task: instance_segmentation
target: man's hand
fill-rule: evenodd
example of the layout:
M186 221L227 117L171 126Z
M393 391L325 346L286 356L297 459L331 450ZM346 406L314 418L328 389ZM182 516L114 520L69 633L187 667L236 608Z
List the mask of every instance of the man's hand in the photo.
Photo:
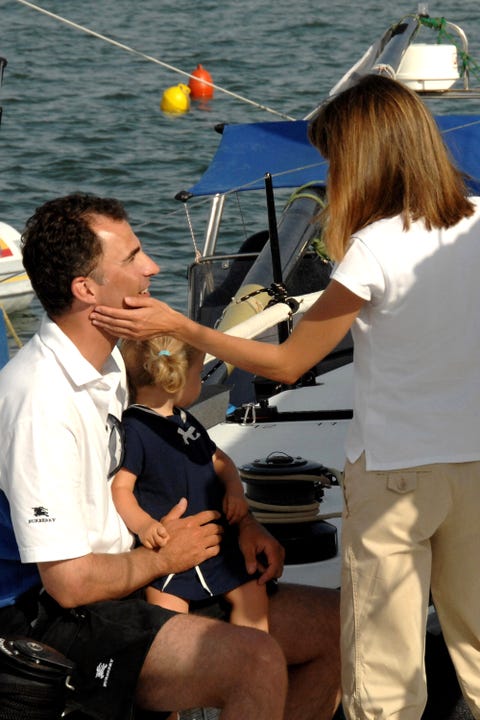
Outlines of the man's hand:
M258 571L262 573L258 581L261 585L272 579L278 578L282 575L285 555L285 551L282 545L261 525L256 521L252 515L247 515L239 524L239 544L245 559L247 573L252 574ZM262 555L266 563L262 563Z
M187 507L187 500L182 498L167 515L162 518L162 523L168 534L169 538L168 542L159 552L159 559L162 565L161 575L181 572L189 569L218 554L220 550L220 543L223 530L220 525L215 522L221 515L216 511L203 511L192 516L182 517Z

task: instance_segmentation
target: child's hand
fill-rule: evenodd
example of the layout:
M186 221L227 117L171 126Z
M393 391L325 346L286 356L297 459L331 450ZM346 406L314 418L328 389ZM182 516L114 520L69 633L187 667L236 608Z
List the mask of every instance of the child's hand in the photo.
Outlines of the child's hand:
M247 501L243 495L227 494L224 496L223 505L223 510L230 525L231 524L237 524L248 514L249 508Z
M167 543L169 539L169 535L164 526L161 522L152 520L152 522L145 525L138 533L139 538L143 546L149 549L152 549L164 547Z

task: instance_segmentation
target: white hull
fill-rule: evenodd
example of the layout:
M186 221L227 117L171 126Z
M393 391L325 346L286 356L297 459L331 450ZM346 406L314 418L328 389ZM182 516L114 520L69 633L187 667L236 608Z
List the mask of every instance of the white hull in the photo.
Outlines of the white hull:
M32 287L23 267L20 246L20 234L13 227L0 221L0 307L9 314L24 309L29 306L34 296Z
M4 309L8 314L26 309L33 300L34 294L29 280L24 272L21 275L6 279L0 276L0 307Z
M346 410L352 407L352 365L347 365L318 377L316 386L285 391L269 399L269 406L277 408L280 418L278 422L254 422L251 414L245 424L221 422L208 429L209 433L218 446L232 457L238 468L275 451L317 462L342 473L344 465L344 445L349 419L319 420L281 420L282 413L315 410L334 411L338 409ZM340 584L340 557L338 552L335 557L317 562L286 565L282 580L338 588ZM324 490L324 497L319 507L318 519L324 519L339 529L342 509L342 492L340 486L333 486Z

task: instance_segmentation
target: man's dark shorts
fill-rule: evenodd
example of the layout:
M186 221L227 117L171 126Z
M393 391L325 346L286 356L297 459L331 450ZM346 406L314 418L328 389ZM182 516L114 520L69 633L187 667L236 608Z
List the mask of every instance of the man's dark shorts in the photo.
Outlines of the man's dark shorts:
M0 608L0 637L16 635L33 637L57 650L76 663L76 670L71 682L75 690L67 695L69 709L81 711L82 715L99 720L161 720L171 713L133 711L136 684L147 653L158 631L176 613L145 602L140 592L134 596L121 600L100 602L71 610L63 609L46 593L36 589L27 593L13 606ZM229 621L230 606L223 598L218 597L204 602L191 603L190 611L204 616ZM271 581L267 588L269 596L277 592L277 582Z
M89 717L99 720L127 720L134 705L134 694L139 674L149 649L158 631L176 613L147 603L140 597L101 602L71 610L62 609L46 592L30 594L14 607L0 610L0 635L23 634L28 635L54 648L76 663L76 669L70 681L76 690L67 694L69 708L80 709ZM167 717L168 713L156 713L151 716L157 718Z

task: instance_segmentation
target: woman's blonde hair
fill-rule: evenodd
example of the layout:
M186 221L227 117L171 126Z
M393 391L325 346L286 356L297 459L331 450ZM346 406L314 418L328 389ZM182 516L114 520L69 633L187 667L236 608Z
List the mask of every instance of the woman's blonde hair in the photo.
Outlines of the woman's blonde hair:
M177 395L182 391L185 385L189 366L196 352L194 348L170 336L159 336L152 339L143 341L127 340L122 340L120 344L120 350L124 359L127 371L131 400L135 402L137 389L141 387L159 385L172 395Z
M329 162L329 171L327 183L327 206L319 217L324 227L324 237L329 255L338 261L343 257L354 233L379 219L402 215L405 231L412 221L423 219L427 229L450 227L473 213L473 205L468 199L464 178L453 163L432 115L416 94L400 83L385 76L371 74L363 77L353 86L335 96L321 107L309 125L309 139Z

